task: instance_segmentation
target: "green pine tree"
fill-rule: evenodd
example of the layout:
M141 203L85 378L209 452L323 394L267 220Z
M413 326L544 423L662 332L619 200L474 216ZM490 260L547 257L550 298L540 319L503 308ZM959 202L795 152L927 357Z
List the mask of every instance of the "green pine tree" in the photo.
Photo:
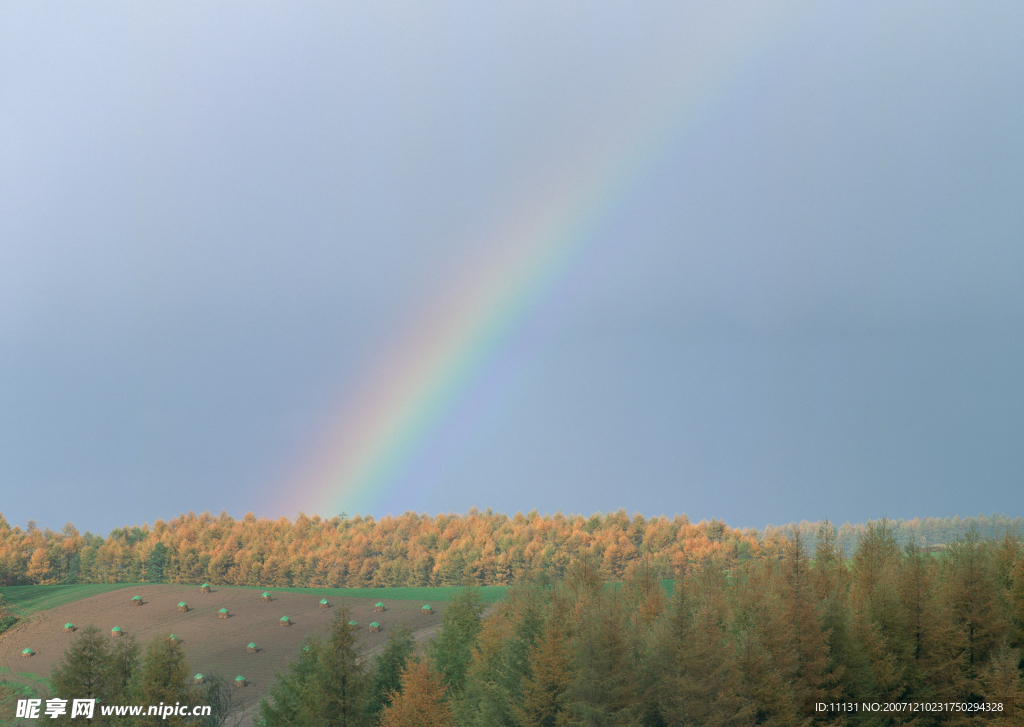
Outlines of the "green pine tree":
M54 696L69 701L68 714L56 722L63 723L70 719L70 704L72 699L96 699L98 705L111 703L115 694L113 672L113 659L106 635L93 625L89 625L76 634L61 661L51 670L50 679ZM111 720L102 717L97 706L93 724L98 725L112 724Z
M344 604L336 613L332 621L329 634L320 653L321 660L319 665L320 679L310 686L310 693L320 707L319 711L326 723L335 727L358 727L366 723L366 709L369 686L365 662L359 642L356 627L350 626L351 612Z
M741 727L751 722L750 709L743 697L739 671L726 637L726 586L720 563L711 561L702 568L682 572L676 580L670 606L660 625L648 668L653 695L657 706L657 717L649 717L647 722L675 727L688 726Z
M563 727L568 724L569 716L564 703L571 679L565 634L566 628L562 615L553 614L549 619L541 638L531 651L529 675L523 677L521 689L522 693L522 706L514 710L515 723L521 727Z
M964 648L963 661L965 689L960 698L980 700L982 688L977 681L986 660L995 653L1009 632L998 606L999 591L989 543L983 541L977 528L973 523L965 535L952 544L946 582L953 623L961 637Z
M634 656L635 646L630 637L628 622L619 593L610 589L603 589L590 595L580 590L570 618L576 626L571 651L570 662L572 666L573 679L565 699L567 708L572 716L570 723L589 727L630 725L640 709L640 681Z
M458 693L462 690L472 658L472 651L481 630L481 618L484 607L475 590L470 587L454 595L452 602L445 610L442 619L441 632L437 640L431 641L427 648L433 670L440 676L449 693Z
M371 723L367 711L369 683L362 651L359 646L356 627L349 625L351 610L343 604L336 610L326 641L314 636L307 639L296 662L291 663L288 672L279 675L270 689L270 699L261 699L258 723L266 727L363 727Z
M401 676L410 658L414 654L416 645L411 629L404 625L389 631L383 650L375 657L367 713L373 717L377 716L391 701L393 693L401 692Z
M181 641L158 636L147 648L141 672L139 693L141 703L147 705L193 705L198 702L190 693L188 686L191 674ZM191 718L172 715L166 718L156 717L143 718L149 723L173 726L183 726L191 723Z
M830 715L816 711L815 703L837 701L841 691L838 686L842 669L833 668L829 650L828 639L818 615L814 584L808 555L800 532L796 530L787 542L780 567L781 573L780 595L782 600L788 641L795 658L792 686L803 717L810 717L817 721L829 721Z

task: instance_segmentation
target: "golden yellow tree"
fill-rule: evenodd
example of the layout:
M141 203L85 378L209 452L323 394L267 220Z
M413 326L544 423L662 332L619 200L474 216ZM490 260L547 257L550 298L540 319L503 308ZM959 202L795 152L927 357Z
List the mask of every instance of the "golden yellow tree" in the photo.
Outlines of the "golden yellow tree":
M410 663L402 673L403 691L391 695L391 704L384 709L380 723L381 727L454 727L455 723L451 708L444 700L445 690L438 676L432 672L426 660Z

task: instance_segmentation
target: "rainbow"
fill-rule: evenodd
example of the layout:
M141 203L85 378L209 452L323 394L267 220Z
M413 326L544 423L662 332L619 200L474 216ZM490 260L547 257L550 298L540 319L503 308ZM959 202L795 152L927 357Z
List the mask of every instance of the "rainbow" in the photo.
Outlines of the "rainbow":
M292 496L287 507L328 516L344 511L373 513L387 497L393 500L400 488L421 488L430 484L410 470L461 425L455 418L468 409L466 399L481 381L524 353L510 349L527 328L541 326L557 314L559 291L588 257L597 254L593 240L656 167L667 149L679 144L720 101L736 89L753 48L764 46L758 39L771 35L772 19L753 9L740 30L735 27L736 18L721 17L709 31L698 74L685 77L667 100L619 122L614 134L579 145L583 150L548 169L540 170L501 218L480 236L486 253L465 266L443 298L429 303L382 360L358 384L359 395L338 418L316 452L286 489Z

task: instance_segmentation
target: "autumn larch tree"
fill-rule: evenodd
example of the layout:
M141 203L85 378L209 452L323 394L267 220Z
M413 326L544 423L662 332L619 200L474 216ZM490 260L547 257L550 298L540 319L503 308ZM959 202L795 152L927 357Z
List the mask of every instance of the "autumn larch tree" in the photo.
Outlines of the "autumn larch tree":
M410 628L404 625L390 629L383 649L374 660L373 674L367 711L374 718L390 703L391 695L401 691L401 676L415 650L416 644Z
M562 619L552 613L539 641L531 650L528 675L523 677L521 688L522 706L514 710L514 717L519 727L565 727L569 722L569 716L565 706L565 696L571 683L571 676L565 634L566 627Z
M409 663L402 675L402 691L392 694L391 702L383 711L379 727L454 727L455 723L450 706L445 700L445 689L438 675L433 672L426 660Z
M721 562L713 560L702 567L685 568L676 579L669 609L661 621L649 666L652 695L657 705L657 718L647 721L672 727L742 727L752 722L752 711L744 698L740 675L733 652L726 639L726 591Z

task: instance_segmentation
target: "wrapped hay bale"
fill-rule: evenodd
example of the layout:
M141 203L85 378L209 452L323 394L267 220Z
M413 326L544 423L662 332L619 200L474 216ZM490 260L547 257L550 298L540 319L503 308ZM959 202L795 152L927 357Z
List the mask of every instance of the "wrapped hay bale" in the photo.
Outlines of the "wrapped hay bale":
M261 601L268 602L272 600L271 594L268 592L264 592L261 596Z
M185 613L187 613L189 609L188 604L184 602L180 602L177 606L177 611Z
M369 627L369 631L372 632L379 632L381 631L381 627L379 623L377 622L372 622Z
M71 623L69 622L64 625L64 629L63 629L65 633L71 633L75 631L76 627Z
M280 620L280 625L284 626L288 626L292 625L292 623L289 617L285 616L283 616Z
M114 637L120 637L124 634L121 628L116 626L111 629L111 635Z
M247 653L257 653L258 649L257 645L253 642L250 642L247 647Z
M245 687L247 684L246 679L242 676L237 676L235 679L235 687L238 688Z
M218 618L223 619L229 618L230 614L228 608L221 608L218 613Z

